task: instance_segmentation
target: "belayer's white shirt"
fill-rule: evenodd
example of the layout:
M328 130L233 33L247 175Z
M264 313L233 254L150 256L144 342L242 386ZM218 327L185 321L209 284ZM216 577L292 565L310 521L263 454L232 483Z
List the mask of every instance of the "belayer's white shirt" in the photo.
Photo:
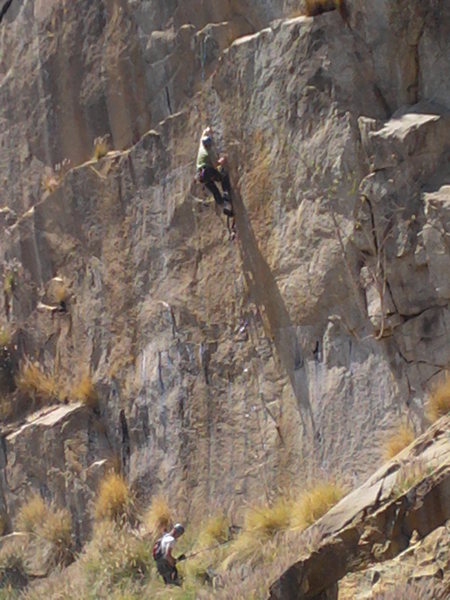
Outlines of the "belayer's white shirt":
M162 555L165 559L166 558L169 551L169 550L173 548L176 540L175 539L171 534L167 533L162 536L161 541L161 549Z

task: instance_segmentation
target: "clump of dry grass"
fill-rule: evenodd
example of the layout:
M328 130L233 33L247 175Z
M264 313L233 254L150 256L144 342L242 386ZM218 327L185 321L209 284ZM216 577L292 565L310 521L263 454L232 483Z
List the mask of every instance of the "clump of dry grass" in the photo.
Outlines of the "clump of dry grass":
M97 137L94 140L93 159L98 160L105 156L109 150L109 141L108 143L109 134L105 134L107 135Z
M17 518L17 525L20 531L31 532L35 531L45 519L47 512L47 508L44 501L40 495L35 493L30 496L27 502L24 503L19 510Z
M305 0L304 14L307 16L316 16L321 14L325 12L331 11L336 9L342 12L343 8L343 0Z
M394 486L392 491L395 497L399 496L408 491L412 487L430 475L433 470L432 466L427 465L422 459L418 458L414 460L402 465L397 473Z
M82 403L86 406L93 409L97 407L98 403L98 396L95 390L93 382L90 373L84 373L78 381L71 387L70 391L70 395L74 400Z
M19 591L27 586L28 582L28 577L26 572L23 548L19 547L7 547L0 550L0 598L11 599L19 597Z
M393 430L385 441L384 450L384 456L386 460L390 460L414 441L415 437L414 431L406 424L401 424L397 429Z
M70 290L66 281L59 277L55 277L52 281L51 292L52 300L58 303L66 302L70 296Z
M39 494L34 493L20 508L17 518L17 526L19 530L33 533L53 544L54 548L54 554L53 559L55 564L66 563L71 556L72 534L72 522L70 513L66 508L58 509L50 505L47 505Z
M223 568L228 569L237 563L245 562L253 567L271 558L276 550L276 546L273 542L276 535L289 527L291 518L292 502L290 498L279 497L272 505L255 505L248 508L244 516L244 528L230 545L228 549L228 555L223 562Z
M36 400L44 404L48 404L57 401L62 401L64 394L64 390L56 375L52 373L46 373L38 363L27 360L20 365L18 374L16 378L16 385L19 391L31 395Z
M167 500L162 496L157 496L153 498L149 507L145 513L143 520L146 527L153 535L158 536L167 531L169 531L173 524L171 512Z
M125 522L130 515L132 504L132 497L128 486L122 475L112 472L106 475L100 483L98 494L95 505L95 516L97 520L105 520L114 521L118 523Z
M222 513L209 517L198 534L198 546L210 546L214 544L219 544L223 543L229 539L229 526L230 524L228 518Z
M6 296L11 297L13 293L16 286L16 281L15 272L12 270L8 270L4 273L3 280L3 289Z
M291 513L291 525L296 528L306 529L321 517L344 496L344 489L342 485L337 482L331 481L324 482L319 482L313 485L307 491L306 490L294 504Z
M9 328L7 327L3 327L1 328L0 329L0 347L5 347L9 345L11 341L11 333Z
M450 412L450 372L446 372L443 377L434 387L430 392L426 407L426 416L432 423Z
M47 510L46 517L39 529L42 536L43 537L54 544L60 547L70 547L71 541L71 528L72 530L71 515L67 509L57 509L54 511Z
M273 537L278 532L285 529L289 526L291 518L292 500L285 498L279 498L270 506L266 505L254 506L249 508L245 516L245 530L257 535L262 538L269 539Z

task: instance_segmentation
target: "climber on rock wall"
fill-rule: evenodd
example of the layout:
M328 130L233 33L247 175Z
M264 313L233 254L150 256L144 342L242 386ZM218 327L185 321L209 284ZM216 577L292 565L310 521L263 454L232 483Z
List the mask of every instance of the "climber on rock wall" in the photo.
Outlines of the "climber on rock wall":
M212 193L217 204L223 207L223 214L231 217L233 213L230 196L231 191L229 177L226 168L226 161L225 157L217 158L217 154L213 138L213 132L212 127L206 127L202 133L197 158L197 179L201 183ZM220 182L222 189L222 195L220 192L215 182Z

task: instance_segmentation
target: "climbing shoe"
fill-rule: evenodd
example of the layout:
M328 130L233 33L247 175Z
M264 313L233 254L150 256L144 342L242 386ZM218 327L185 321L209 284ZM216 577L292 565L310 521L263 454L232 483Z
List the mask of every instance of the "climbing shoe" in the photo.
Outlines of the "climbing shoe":
M223 213L228 216L233 216L233 209L230 201L229 200L225 200L224 202L223 209Z

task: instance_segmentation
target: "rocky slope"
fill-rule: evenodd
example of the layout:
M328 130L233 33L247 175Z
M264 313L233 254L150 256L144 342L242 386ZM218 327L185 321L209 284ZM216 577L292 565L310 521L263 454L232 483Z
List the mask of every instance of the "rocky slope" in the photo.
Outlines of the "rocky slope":
M111 455L117 454L131 486L143 500L162 489L185 515L193 517L220 504L236 512L245 500L263 497L270 501L280 488L299 484L310 476L341 472L350 483L359 484L379 460L379 436L406 416L419 433L424 426L423 405L428 388L449 364L450 94L448 76L450 6L441 1L346 2L346 12L331 11L316 17L287 18L298 5L286 2L173 2L117 0L66 2L13 2L0 27L0 168L2 176L0 257L5 288L0 296L1 328L12 332L10 370L15 376L21 359L30 358L69 389L87 371L93 377L100 402L97 411L75 405L47 408L44 415L22 407L4 430L1 463L1 510L10 528L20 505L32 489L71 508L80 542L87 538L96 483ZM207 122L213 125L220 145L229 155L239 236L230 244L223 223L192 178L199 133ZM113 152L99 161L91 160L94 138L108 134ZM54 313L41 307L55 306L54 277L62 278L67 312ZM27 401L16 390L14 400L26 406ZM13 384L6 372L5 396ZM65 159L64 176L54 167Z
M449 417L436 424L413 444L384 466L359 488L347 496L314 525L320 532L321 539L316 549L294 564L270 587L270 599L323 599L402 598L445 599L450 591L448 544L450 507Z

